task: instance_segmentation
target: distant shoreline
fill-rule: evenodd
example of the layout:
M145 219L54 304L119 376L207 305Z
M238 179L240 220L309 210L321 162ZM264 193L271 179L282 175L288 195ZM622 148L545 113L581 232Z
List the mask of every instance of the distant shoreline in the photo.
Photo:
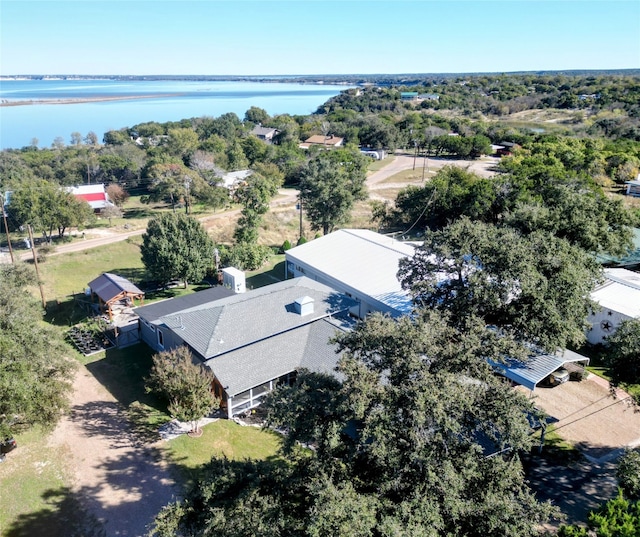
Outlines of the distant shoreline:
M0 107L7 107L36 105L54 105L77 104L96 102L135 100L160 98L177 97L184 95L183 93L168 93L166 94L156 94L123 96L101 96L73 98L51 99L18 100L12 101L4 100L0 103Z

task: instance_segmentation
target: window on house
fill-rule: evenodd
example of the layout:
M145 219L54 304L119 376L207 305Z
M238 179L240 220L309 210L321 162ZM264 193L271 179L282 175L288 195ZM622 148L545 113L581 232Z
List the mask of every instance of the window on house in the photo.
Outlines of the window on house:
M158 343L160 347L164 347L164 340L163 333L162 331L158 329L157 333L158 337Z

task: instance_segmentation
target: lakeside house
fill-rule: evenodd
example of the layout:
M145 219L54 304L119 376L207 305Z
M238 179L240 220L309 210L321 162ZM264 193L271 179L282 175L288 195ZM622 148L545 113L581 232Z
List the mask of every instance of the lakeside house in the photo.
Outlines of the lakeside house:
M333 289L307 278L302 277L273 284L244 293L235 293L223 286L136 309L141 338L157 352L187 345L196 359L211 369L215 377L213 388L229 418L258 406L264 397L279 384L292 382L301 368L320 373L335 374L334 370L340 355L336 353L337 347L329 341L337 332L348 330L354 324L347 314L355 301Z
M259 139L268 143L272 143L274 138L278 135L279 131L277 129L269 127L262 127L261 125L257 125L252 129L251 134L255 136Z
M313 135L298 146L303 149L308 149L313 146L328 149L341 147L343 145L344 139L333 135Z

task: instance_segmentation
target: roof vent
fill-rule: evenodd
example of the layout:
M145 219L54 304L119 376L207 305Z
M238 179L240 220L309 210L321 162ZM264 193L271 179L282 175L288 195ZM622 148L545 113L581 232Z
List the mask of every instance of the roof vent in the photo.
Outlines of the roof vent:
M294 307L296 312L301 316L305 316L314 313L314 299L308 296L303 296L303 297L296 299L294 303Z

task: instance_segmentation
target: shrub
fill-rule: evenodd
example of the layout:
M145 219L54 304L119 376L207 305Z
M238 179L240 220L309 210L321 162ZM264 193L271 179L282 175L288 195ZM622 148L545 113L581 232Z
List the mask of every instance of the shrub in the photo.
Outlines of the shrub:
M616 477L623 492L626 497L633 500L640 500L640 450L626 450L623 456L620 458L616 472Z
M283 253L292 248L291 242L289 240L285 240L281 247L281 252Z
M306 238L303 236L301 236L297 242L297 245L301 245L306 243L307 242L308 242Z
M146 380L147 391L156 393L166 398L168 402L168 410L171 415L180 421L191 422L192 432L196 434L199 430L198 422L213 410L219 408L219 401L210 390L215 377L209 369L199 364L194 363L189 348L184 346L168 351L163 351L153 356L153 366L149 376Z
M271 247L261 245L244 243L240 243L230 248L228 251L224 252L223 263L228 266L233 266L241 270L255 270L259 268L268 260L272 253Z

